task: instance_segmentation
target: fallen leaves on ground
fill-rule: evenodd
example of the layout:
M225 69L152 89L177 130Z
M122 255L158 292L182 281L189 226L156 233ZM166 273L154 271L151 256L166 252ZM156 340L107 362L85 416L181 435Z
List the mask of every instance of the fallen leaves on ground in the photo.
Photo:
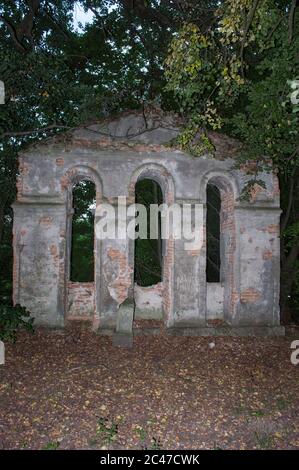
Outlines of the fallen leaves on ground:
M39 330L33 335L20 333L17 343L6 345L6 364L0 367L0 448L55 449L266 449L299 449L299 367L290 363L290 340L286 338L220 338L153 336L137 336L132 349L113 348L111 338L97 335L83 329L73 328L62 331ZM216 347L208 347L212 340Z

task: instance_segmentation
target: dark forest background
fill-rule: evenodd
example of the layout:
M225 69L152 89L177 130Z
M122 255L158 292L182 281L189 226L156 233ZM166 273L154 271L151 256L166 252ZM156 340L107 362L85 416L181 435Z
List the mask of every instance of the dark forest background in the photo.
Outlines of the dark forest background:
M299 321L299 94L299 8L298 0L229 0L225 1L201 0L83 0L76 2L64 0L0 0L0 78L5 84L6 91L5 104L0 105L0 303L11 303L12 273L12 204L16 195L17 153L33 141L61 132L90 120L99 119L123 110L136 109L149 104L180 113L186 117L186 127L179 139L179 144L197 159L204 148L211 150L207 132L212 129L238 138L245 144L239 164L249 159L255 162L251 167L252 180L247 189L248 198L254 185L259 184L257 172L261 169L269 170L269 158L273 162L280 181L282 213L281 224L281 302L283 323ZM92 243L87 226L92 224L92 212L86 206L88 187L77 190L76 238L73 244L74 256L79 256L81 265L73 273L75 277L86 277L92 268L92 262L86 254ZM142 284L156 282L159 275L159 247L144 246L143 240L136 244L136 255L146 271L134 273ZM74 21L74 3L93 14L92 21L79 29ZM137 197L147 200L152 191L148 182ZM217 221L212 236L217 236ZM217 259L217 245L213 248Z

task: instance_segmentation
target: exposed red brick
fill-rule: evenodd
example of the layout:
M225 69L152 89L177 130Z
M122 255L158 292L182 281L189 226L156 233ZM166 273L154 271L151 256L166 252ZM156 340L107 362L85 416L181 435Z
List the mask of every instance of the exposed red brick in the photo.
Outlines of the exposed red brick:
M270 250L265 250L263 253L263 259L266 260L271 260L273 257L273 252Z
M64 159L61 157L57 158L56 159L56 165L59 166L63 166L64 164Z
M94 302L95 290L95 286L94 282L73 282L69 281L67 285L67 294L68 298L67 307L67 319L72 321L79 320L92 320L95 308Z
M50 248L51 253L53 256L57 255L58 250L56 245L52 244Z
M108 287L110 293L113 293L113 296L118 303L119 304L123 303L126 299L128 295L128 291L132 284L132 277L133 269L129 266L128 261L127 253L121 251L121 250L110 247L107 252L107 256L113 261L117 261L118 274L116 279L111 282Z
M266 232L270 234L279 234L280 232L280 228L279 224L271 224L265 227L257 229L262 232Z
M76 147L80 147L103 150L109 149L116 150L131 150L137 152L143 153L152 152L158 152L169 151L169 148L167 146L152 144L142 144L134 142L122 141L118 140L114 140L110 137L102 137L97 140L92 140L87 137L86 138L80 137L81 138L74 137L72 140L72 145Z
M280 228L279 224L270 224L267 228L267 232L270 234L279 234L280 232Z
M60 263L59 251L57 245L53 244L50 247L50 251L53 258L54 265L57 267L59 267Z
M63 191L69 187L70 181L68 177L66 176L64 176L60 178L60 182L61 190Z
M25 162L23 158L19 159L19 171L21 176L26 176L28 175L30 170L30 166Z
M18 176L16 181L17 195L17 200L19 200L22 194L23 190L23 180L21 176Z
M254 303L261 299L262 296L260 292L253 288L249 288L244 291L241 294L240 298L241 302L246 303Z
M41 218L40 216L39 223L42 225L46 227L50 227L53 223L53 218L49 216L42 216Z
M245 164L241 165L240 169L244 172L248 174L255 174L258 168L257 163L256 161L252 160L248 160Z
M280 195L279 178L275 175L273 175L273 197L279 196Z
M255 183L253 187L251 188L250 195L250 200L251 202L255 202L258 196L261 192L265 191L263 187L260 185L256 183Z
M191 257L195 256L195 257L200 255L201 249L196 249L198 250L189 250L186 252L188 256L193 256Z

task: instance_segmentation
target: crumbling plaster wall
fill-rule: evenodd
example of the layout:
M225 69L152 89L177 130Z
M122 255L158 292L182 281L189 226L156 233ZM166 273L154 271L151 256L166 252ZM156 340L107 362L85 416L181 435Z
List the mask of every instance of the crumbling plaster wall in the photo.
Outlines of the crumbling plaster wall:
M237 326L275 326L279 324L279 192L276 175L266 172L258 177L266 183L266 189L257 186L250 202L240 201L239 197L248 177L240 170L235 170L233 158L214 159L208 154L196 159L177 149L163 146L160 142L171 139L178 130L158 132L155 140L151 135L152 144L136 141L127 143L98 134L93 126L92 130L84 128L76 130L70 139L49 141L20 155L20 176L18 182L18 197L14 207L14 300L27 306L35 316L38 324L63 326L66 318L74 312L74 300L80 296L80 316L86 303L86 314L92 317L94 328L111 329L115 327L119 305L133 295L134 243L128 240L97 240L95 248L95 274L94 291L89 285L90 297L78 288L70 289L68 272L70 236L69 193L73 181L83 178L91 179L97 183L97 203L106 202L116 205L118 196L127 196L127 204L134 202L134 186L139 177L155 177L161 185L166 202L204 204L202 225L205 229L206 199L206 186L209 181L226 181L231 190L223 193L223 204L230 207L231 220L226 219L229 235L226 280L217 290L217 294L224 292L224 299L218 299L218 311L223 304L223 318L229 324ZM211 291L206 282L206 241L197 252L185 252L183 240L168 240L163 272L162 299L165 323L167 327L205 326L208 318L213 318L210 301L207 311L207 292ZM150 140L148 131L145 138Z

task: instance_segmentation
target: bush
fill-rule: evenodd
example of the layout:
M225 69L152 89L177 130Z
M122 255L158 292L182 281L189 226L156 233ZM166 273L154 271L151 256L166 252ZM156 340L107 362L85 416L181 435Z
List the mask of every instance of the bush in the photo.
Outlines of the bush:
M17 330L23 328L30 332L34 331L33 327L33 323L34 319L26 308L21 306L18 303L16 306L0 305L0 340L14 342L16 339Z

